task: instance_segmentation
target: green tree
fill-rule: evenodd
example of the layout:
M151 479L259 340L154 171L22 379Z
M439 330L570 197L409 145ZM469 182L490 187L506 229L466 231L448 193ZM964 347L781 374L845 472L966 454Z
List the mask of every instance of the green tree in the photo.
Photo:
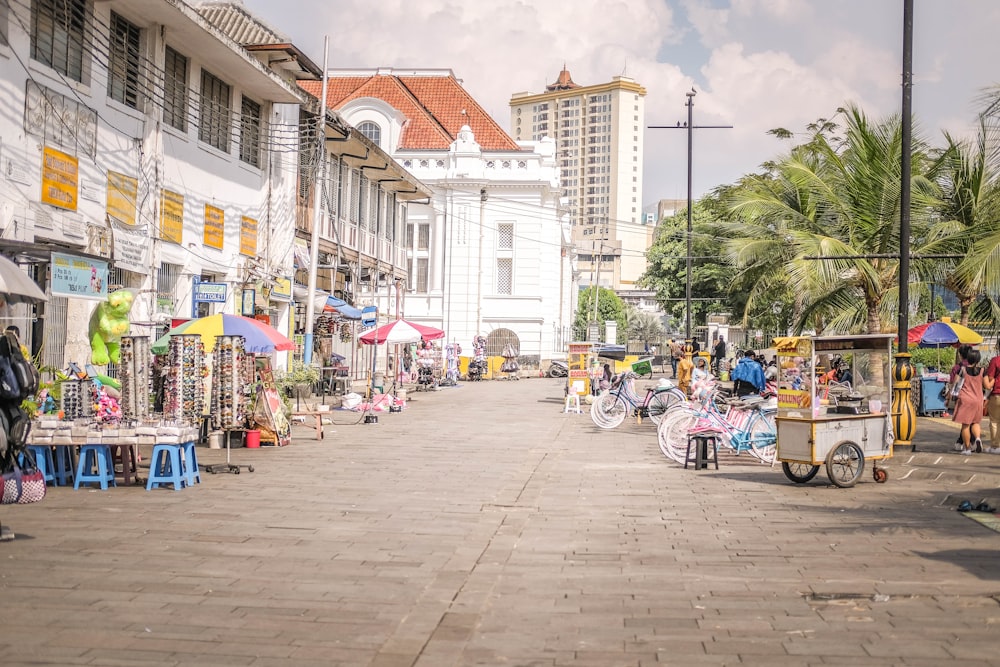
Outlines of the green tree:
M599 337L603 338L604 332L604 322L613 320L617 322L618 336L623 340L627 330L627 322L625 312L625 304L612 290L601 287L596 287L596 305L595 301L595 288L591 286L580 291L577 311L574 317L573 327L574 335L577 340L587 340L588 328L589 323L594 320L598 323L599 331ZM601 341L608 343L615 344L620 341ZM595 319L595 304L597 309L597 315Z
M725 248L744 278L754 277L765 282L747 302L771 289L794 293L798 301L794 329L815 328L819 331L880 333L896 313L899 239L901 124L897 115L874 122L854 106L838 111L844 118L843 137L834 134L841 128L826 119L812 127L811 139L775 161L769 174L751 178L729 192L730 210L737 223L722 223L722 229L731 240ZM923 142L913 137L911 219L914 240L918 242L924 237L928 206L935 201L933 183L919 175L926 166Z
M630 304L626 304L625 310L628 340L646 343L656 342L662 339L666 332L660 317L652 313L643 311Z

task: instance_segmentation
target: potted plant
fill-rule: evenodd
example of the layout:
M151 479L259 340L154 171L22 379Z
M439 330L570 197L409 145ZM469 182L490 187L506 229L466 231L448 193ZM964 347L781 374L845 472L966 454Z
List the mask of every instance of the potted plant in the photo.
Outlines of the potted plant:
M297 398L306 398L310 396L314 385L320 381L321 372L318 366L307 364L299 360L293 360L287 370L276 378L279 391L282 395Z

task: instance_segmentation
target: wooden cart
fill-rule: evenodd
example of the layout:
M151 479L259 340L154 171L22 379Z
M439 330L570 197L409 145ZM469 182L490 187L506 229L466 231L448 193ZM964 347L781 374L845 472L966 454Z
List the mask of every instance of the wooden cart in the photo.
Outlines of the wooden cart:
M824 464L831 482L840 487L852 487L862 475L866 461L870 461L874 480L880 483L887 481L888 472L877 463L891 457L893 436L890 416L891 388L892 335L810 336L775 339L779 369L778 384L777 445L776 460L781 461L784 474L792 481L800 484L810 481Z

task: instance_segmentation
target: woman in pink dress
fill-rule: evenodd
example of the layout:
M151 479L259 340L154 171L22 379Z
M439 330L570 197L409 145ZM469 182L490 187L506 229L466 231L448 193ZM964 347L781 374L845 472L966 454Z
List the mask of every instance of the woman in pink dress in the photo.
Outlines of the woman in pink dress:
M971 455L974 446L976 452L982 452L980 424L983 418L984 389L988 391L992 389L992 382L985 375L979 364L981 357L979 350L973 349L967 353L966 361L968 365L964 369L959 371L960 376L964 378L957 400L952 420L961 424L962 455Z

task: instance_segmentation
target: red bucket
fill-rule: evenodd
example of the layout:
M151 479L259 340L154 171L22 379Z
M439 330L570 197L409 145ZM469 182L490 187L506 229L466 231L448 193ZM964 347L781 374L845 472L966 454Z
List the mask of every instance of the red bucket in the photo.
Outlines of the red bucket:
M260 430L247 430L245 436L245 448L260 448L260 438L261 434Z

